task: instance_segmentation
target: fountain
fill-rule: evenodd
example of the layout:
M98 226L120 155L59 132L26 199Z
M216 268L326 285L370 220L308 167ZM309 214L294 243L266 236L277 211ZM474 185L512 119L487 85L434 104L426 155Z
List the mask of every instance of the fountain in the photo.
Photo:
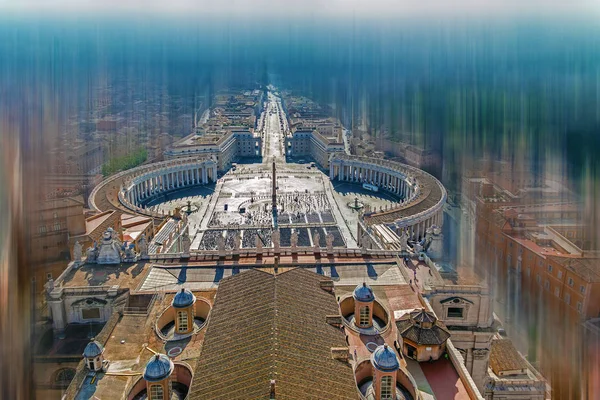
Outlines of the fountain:
M355 211L357 211L363 208L364 208L365 204L363 202L359 201L358 197L355 197L354 201L347 204L347 206Z

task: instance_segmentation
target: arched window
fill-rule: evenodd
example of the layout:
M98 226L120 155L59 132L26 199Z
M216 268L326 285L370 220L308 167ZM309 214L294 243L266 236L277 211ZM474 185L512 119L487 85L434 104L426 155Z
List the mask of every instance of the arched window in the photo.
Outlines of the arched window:
M177 312L178 324L178 331L180 332L184 332L188 330L188 319L187 312L183 311L179 311Z
M164 393L163 388L161 385L157 384L150 386L150 400L163 400Z
M56 372L53 379L53 383L55 387L65 388L69 385L76 373L75 369L71 368L62 368Z
M390 400L394 397L391 396L393 395L392 390L392 384L393 384L391 376L385 376L381 378L381 399Z
M365 326L369 325L369 306L364 306L360 308L359 325L360 326Z

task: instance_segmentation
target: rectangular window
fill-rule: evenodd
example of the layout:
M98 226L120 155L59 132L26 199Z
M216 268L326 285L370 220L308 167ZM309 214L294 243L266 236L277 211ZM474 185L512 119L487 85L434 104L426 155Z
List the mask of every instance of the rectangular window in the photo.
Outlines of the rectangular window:
M550 286L550 284L548 280L546 280L544 286L546 290L549 290Z
M180 332L184 332L188 330L188 323L187 312L182 311L178 311L178 322L179 330Z
M87 309L82 309L82 318L85 319L99 319L100 317L100 309L98 308L91 308Z
M582 285L580 287L580 293L584 294L585 292L585 287L586 286Z
M163 399L163 389L161 385L155 384L156 385L152 385L150 391L150 400L160 399L161 400Z
M548 272L551 273L552 273L553 269L552 265L548 265L547 269L548 267Z
M569 278L568 281L568 285L572 287L573 287L574 283L573 279L571 278Z
M562 271L558 271L557 275L558 279L562 279L563 272Z
M555 288L554 292L555 296L559 297L560 291L561 290L557 287L558 288Z
M367 306L365 306L360 308L359 325L362 326L368 326L369 324L369 307Z
M47 280L52 279L52 273L47 273Z
M385 376L381 378L381 399L391 400L392 398L392 384L393 384L391 376Z
M577 302L577 311L580 312L582 311L582 304L581 302Z
M455 307L450 307L449 309L448 307L448 312L447 314L448 318L463 318L463 308Z

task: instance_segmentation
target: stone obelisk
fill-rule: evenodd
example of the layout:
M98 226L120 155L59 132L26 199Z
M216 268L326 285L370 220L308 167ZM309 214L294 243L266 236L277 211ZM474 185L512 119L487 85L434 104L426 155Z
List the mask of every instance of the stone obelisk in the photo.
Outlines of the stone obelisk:
M276 194L277 187L276 168L276 164L274 160L272 163L272 207L273 221L273 225L276 229L278 225L277 222L277 192Z

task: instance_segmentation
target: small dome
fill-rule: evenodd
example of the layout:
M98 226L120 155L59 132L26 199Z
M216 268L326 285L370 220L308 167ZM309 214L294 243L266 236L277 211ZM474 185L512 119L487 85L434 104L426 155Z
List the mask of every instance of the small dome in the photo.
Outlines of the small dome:
M188 289L182 288L174 297L172 302L172 306L176 308L184 308L189 306L195 303L196 299L194 295Z
M362 285L358 285L355 289L353 293L353 295L354 299L363 302L370 302L374 301L374 296L371 288L364 282L363 281Z
M85 348L83 354L84 357L89 358L94 358L102 354L103 350L104 350L102 345L97 341L93 338L92 338Z
M398 359L394 351L386 344L380 346L373 352L371 360L374 366L378 369L382 371L389 372L397 371L400 367Z
M160 381L170 376L173 371L174 367L173 362L169 358L169 357L163 354L157 354L151 358L146 365L143 376L145 380L151 382L155 382Z
M421 324L425 324L434 325L437 320L437 319L433 313L429 312L424 309L419 309L421 310L415 310L410 313L410 317L415 321Z

